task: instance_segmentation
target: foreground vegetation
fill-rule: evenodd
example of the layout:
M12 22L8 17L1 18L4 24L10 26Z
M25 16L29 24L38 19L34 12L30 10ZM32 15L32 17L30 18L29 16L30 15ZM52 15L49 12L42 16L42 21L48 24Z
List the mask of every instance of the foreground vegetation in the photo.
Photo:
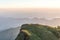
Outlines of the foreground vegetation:
M20 32L15 40L60 40L59 37L60 39L60 27L54 28L49 26L36 24L23 24L21 27Z

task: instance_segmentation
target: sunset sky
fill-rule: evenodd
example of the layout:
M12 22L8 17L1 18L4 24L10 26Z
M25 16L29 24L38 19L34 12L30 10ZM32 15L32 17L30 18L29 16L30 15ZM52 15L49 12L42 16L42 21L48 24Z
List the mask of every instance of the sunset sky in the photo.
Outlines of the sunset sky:
M60 8L60 0L0 0L0 8L42 8L40 7L45 8Z
M0 17L48 17L49 18L60 17L60 0L0 0Z

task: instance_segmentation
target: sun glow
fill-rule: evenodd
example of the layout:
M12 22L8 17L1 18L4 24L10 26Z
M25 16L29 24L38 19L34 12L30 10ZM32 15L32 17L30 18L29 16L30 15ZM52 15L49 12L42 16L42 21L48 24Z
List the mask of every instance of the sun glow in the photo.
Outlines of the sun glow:
M19 0L4 0L6 1L2 0L3 1L0 0L0 8L42 8L40 7L45 8L60 8L60 0L21 0L23 1Z

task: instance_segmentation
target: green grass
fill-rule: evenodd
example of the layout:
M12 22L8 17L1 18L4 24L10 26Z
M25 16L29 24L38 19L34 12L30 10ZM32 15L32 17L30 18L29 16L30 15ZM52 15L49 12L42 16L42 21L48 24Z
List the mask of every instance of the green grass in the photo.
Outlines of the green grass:
M49 26L42 25L36 24L25 24L21 26L21 30L22 32L19 33L16 39L17 40L24 40L24 34L26 34L28 38L28 40L58 40L59 38L59 34L60 34L58 30L57 31L57 27L56 29ZM23 29L24 31L22 31Z

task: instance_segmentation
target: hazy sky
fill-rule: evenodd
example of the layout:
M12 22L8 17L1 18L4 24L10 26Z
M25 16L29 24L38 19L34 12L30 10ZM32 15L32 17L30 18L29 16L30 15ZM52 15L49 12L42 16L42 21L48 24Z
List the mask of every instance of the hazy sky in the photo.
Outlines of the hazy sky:
M60 8L60 0L0 0L0 8L28 8L26 7L31 8L35 8L33 7L38 8L42 7L45 8Z
M14 8L10 9L1 9L0 12L0 17L15 17L19 18L24 17L22 18L33 17L42 17L49 18L60 17L60 9L57 9L53 8L55 9L49 8L51 9L45 8L21 8L15 9L17 8Z
M0 0L0 17L60 17L60 0Z

